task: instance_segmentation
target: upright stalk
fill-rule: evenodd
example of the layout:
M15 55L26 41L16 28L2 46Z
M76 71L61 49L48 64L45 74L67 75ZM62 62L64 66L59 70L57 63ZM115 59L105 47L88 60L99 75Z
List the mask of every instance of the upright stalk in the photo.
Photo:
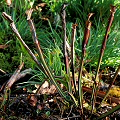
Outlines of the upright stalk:
M67 41L66 28L66 11L65 10L68 5L69 4L63 4L62 6L61 13L62 21L63 33L64 37L63 44L63 48L64 60L65 68L67 76L67 78L66 78L68 82L69 92L72 93L72 87L70 77L70 73L69 62L67 50Z
M88 20L86 22L86 28L85 29L83 42L82 47L82 55L80 63L79 75L78 76L78 90L79 100L79 104L81 108L81 112L82 111L81 113L83 114L83 98L82 83L82 73L84 61L85 56L86 52L86 48L90 35L90 31L91 25L90 18L93 14L94 13L90 13L88 16Z
M96 72L95 77L95 78L93 86L92 99L92 114L95 108L96 96L97 91L97 87L96 80L97 82L99 72L100 66L104 52L104 51L106 47L106 43L109 35L110 29L111 26L114 18L114 15L116 11L116 7L115 6L111 6L110 12L111 12L109 19L108 24L106 31L106 33L102 44L99 58Z
M66 34L66 11L65 10L68 5L69 4L63 4L61 11L62 22L63 30L64 37L63 46L64 60L66 72L68 75L69 71L69 63L67 51L66 44L67 37Z
M77 24L73 24L72 27L72 36L71 40L72 38L71 43L71 63L72 77L75 91L76 94L76 83L75 76L74 63L75 58L73 57L75 56L74 45L76 32L76 28Z

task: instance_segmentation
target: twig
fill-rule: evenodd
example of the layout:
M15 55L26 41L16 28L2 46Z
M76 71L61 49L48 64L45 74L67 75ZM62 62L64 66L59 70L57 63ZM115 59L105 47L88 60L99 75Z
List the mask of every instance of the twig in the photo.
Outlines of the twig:
M16 82L27 75L28 73L29 75L32 69L30 68L28 69L27 69L19 73L16 78L14 82ZM0 92L3 90L8 82L6 81L2 86L0 89Z
M24 70L19 73L15 82L24 77L28 74L30 74L32 70L31 68L27 69Z
M6 111L6 106L8 102L8 100L10 96L10 90L15 81L16 81L17 77L21 70L24 64L23 62L14 73L8 81L5 86L4 90L4 94L3 101L2 100L1 109L3 106ZM4 82L4 84L5 84L5 83Z
M4 49L8 47L10 45L0 45L0 49Z
M81 116L80 115L76 115L76 116L64 118L60 119L61 120L67 120L72 119L81 118Z
M114 103L119 104L120 104L120 99L115 97L109 97L108 95L107 99ZM87 87L83 86L82 88L84 92L88 92L88 93L92 94L92 88ZM98 97L105 98L103 97L107 94L106 93L102 91L98 91L96 97Z
M5 87L5 90L3 91L6 91L6 89L10 89L13 84L16 80L20 72L24 65L24 64L23 62L13 74L9 80L8 81Z
M0 68L0 72L4 73L5 74L7 73L3 70L1 69Z

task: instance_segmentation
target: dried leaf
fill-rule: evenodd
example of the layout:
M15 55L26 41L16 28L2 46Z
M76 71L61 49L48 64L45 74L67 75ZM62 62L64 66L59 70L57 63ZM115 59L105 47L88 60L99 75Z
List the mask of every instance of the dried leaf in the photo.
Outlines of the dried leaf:
M0 49L4 49L8 47L8 45L0 45Z
M56 91L56 87L53 85L52 84L49 88L49 83L46 81L45 81L38 91L39 94L54 94Z
M31 7L30 9L26 11L27 19L27 20L31 19L32 14L33 10Z
M48 5L46 3L41 3L36 6L36 10L39 10L40 9L40 11L42 11L42 8L45 8ZM41 8L41 9L40 8Z
M32 106L36 106L37 102L37 97L34 95L30 95L29 98L30 96L29 101L30 105Z

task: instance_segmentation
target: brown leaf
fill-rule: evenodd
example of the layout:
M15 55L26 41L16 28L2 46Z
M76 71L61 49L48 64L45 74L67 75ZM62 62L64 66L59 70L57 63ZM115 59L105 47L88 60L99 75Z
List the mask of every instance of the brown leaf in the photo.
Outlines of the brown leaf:
M40 7L44 7L48 4L44 3L41 3L36 6Z
M45 3L41 3L36 6L36 10L40 10L40 12L43 11L41 10L47 6L47 4Z
M8 45L0 45L0 49L4 49L8 47Z
M27 19L27 20L31 19L32 14L33 10L31 7L30 9L26 11Z
M34 95L30 95L28 100L31 106L36 106L37 102L37 97Z
M39 94L54 94L56 91L56 87L54 85L50 85L49 87L49 83L46 81L45 81L38 91Z

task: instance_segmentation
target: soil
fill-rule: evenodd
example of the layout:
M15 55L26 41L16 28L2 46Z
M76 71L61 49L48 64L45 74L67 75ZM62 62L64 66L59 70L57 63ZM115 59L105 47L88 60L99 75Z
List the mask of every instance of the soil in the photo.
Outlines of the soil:
M37 94L32 92L28 92L27 88L24 88L18 89L18 83L21 82L29 80L29 79L31 76L32 75L27 75L15 83L13 85L10 92L12 92L10 94L8 93L5 94L5 92L3 88L2 88L5 83L7 83L7 81L10 77L10 75L1 73L0 80L0 85L1 89L0 98L1 107L0 112L0 119L3 120L7 120L12 119L12 120L16 119L21 120L21 119L30 120L81 120L91 120L94 118L96 118L101 115L107 112L117 105L117 103L109 101L103 104L101 108L97 110L97 112L92 114L92 116L91 117L91 112L88 107L84 107L84 113L81 117L81 112L80 108L72 104L69 104L69 106L66 105L61 97L57 92L55 88L51 85L50 87L46 81L41 88L41 93L40 90ZM116 120L120 119L120 109L112 114L103 119L104 120L109 119ZM114 71L110 70L111 72L111 74L104 74L106 73L102 71L102 77L101 77L106 83L106 79L108 79L107 83L105 84L109 84L111 79L112 79L112 74L114 74ZM92 103L91 102L91 94L88 90L84 91L84 103L87 103L83 105ZM100 97L102 96L98 96L96 101L96 107L98 107L103 98ZM115 85L119 86L119 81L120 77L118 74L118 77L116 79ZM46 86L47 84L47 89L43 87L44 86ZM6 97L5 99L5 95L8 95L7 99ZM35 87L34 86L32 90L34 91ZM104 89L102 89L100 90L105 91L105 87Z

